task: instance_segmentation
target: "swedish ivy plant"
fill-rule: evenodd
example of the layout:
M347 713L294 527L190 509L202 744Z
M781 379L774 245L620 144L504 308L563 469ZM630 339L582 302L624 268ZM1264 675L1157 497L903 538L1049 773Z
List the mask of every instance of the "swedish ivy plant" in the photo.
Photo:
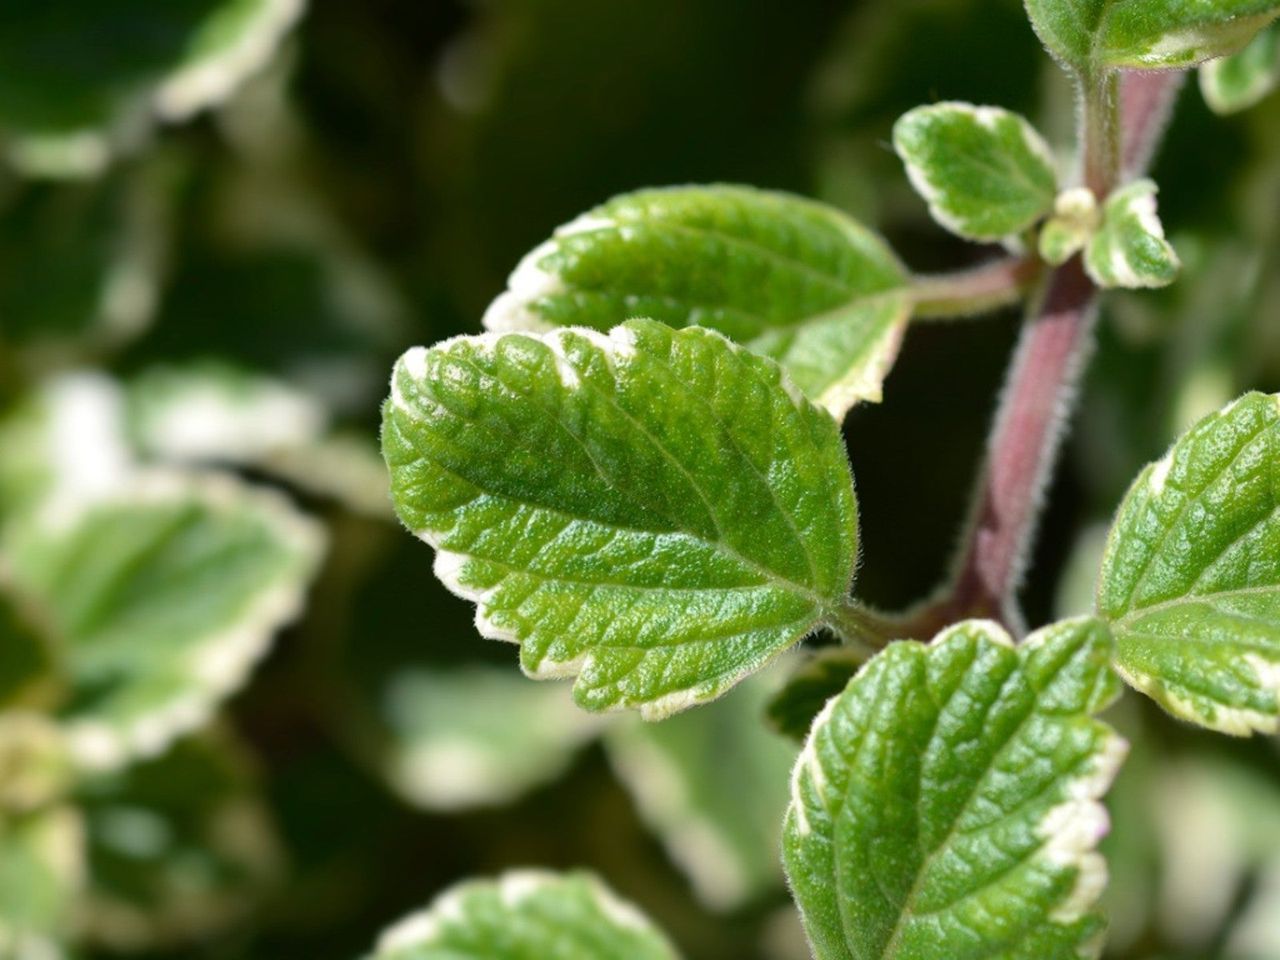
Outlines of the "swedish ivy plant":
M984 266L952 274L914 274L879 237L835 208L787 194L721 184L643 190L612 199L569 223L524 258L484 317L485 332L410 350L394 366L381 439L399 519L435 550L435 575L474 605L479 634L518 645L521 670L534 679L573 678L573 698L586 712L632 710L651 722L703 706L819 633L840 641L808 656L768 708L774 724L804 740L791 774L780 852L814 957L825 960L1099 957L1104 944L1106 797L1129 746L1101 715L1129 685L1187 723L1236 736L1280 728L1280 395L1248 394L1199 422L1135 479L1110 525L1090 615L1027 625L1017 598L1066 420L1089 358L1100 298L1110 290L1166 287L1181 265L1161 223L1149 167L1184 71L1199 66L1207 101L1221 112L1245 108L1277 83L1277 0L1026 0L1031 26L1076 87L1079 122L1075 149L1057 151L1024 117L998 106L943 101L914 108L897 121L891 143L936 222L958 237L1004 248ZM840 427L852 405L880 400L900 345L914 322L981 314L1018 302L1027 312L950 577L905 611L882 611L858 600L859 505ZM383 960L675 957L674 948L651 924L586 874L515 873L458 887L387 933L371 956Z

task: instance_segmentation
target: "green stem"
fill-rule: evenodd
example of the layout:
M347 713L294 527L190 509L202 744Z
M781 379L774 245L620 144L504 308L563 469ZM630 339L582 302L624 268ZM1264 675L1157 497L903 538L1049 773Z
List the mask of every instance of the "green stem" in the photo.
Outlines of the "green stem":
M1018 304L1035 284L1044 266L1035 256L1004 258L970 270L938 275L917 275L912 280L910 291L914 317L920 319L944 319L970 316Z
M1084 183L1101 202L1114 190L1120 177L1122 140L1120 115L1119 74L1114 71L1092 72L1081 80L1081 134Z
M828 611L825 623L839 635L845 647L851 648L869 659L897 635L891 620L877 614L849 598L841 606Z

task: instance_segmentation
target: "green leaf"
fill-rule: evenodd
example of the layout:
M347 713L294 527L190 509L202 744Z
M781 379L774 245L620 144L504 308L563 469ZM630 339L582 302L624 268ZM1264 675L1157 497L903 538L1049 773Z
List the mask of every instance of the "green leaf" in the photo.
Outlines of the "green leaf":
M1185 67L1239 51L1280 12L1280 0L1085 0L1024 0L1038 36L1053 55L1083 74L1110 68L1155 69Z
M581 746L597 732L598 723L577 709L563 686L531 684L510 670L478 665L452 669L402 668L388 679L379 704L379 717L386 732L378 759L394 789L412 804L435 812L504 804L561 775Z
M93 0L68 0L54 6L24 8L0 19L0 61L7 66L0 80L0 137L12 161L27 171L38 175L79 176L101 172L117 151L132 146L154 121L180 121L227 98L244 80L265 65L302 10L303 0L115 0L108 8Z
M553 238L529 254L511 276L508 291L495 300L484 317L487 329L545 331L555 327L578 326L605 331L632 317L649 317L674 327L707 326L781 363L804 393L839 418L859 400L879 401L883 381L895 359L909 311L905 270L882 241L835 209L789 195L726 185L648 190L620 196L557 230Z
M1280 396L1252 393L1199 422L1177 441L1166 456L1143 471L1130 489L1113 523L1098 589L1098 613L1111 620L1117 643L1117 669L1135 687L1151 696L1177 717L1233 735L1280 728Z
M241 920L278 876L282 866L282 853L246 758L227 737L211 735L184 739L163 755L110 775L94 777L82 785L78 799L86 824L89 883L79 905L79 925L85 937L119 952L133 952L202 939Z
M699 898L714 909L726 910L735 908L782 885L777 827L787 804L787 775L795 759L796 749L761 723L764 704L777 684L769 674L753 677L718 702L654 725L631 720L609 727L603 740L614 770L635 799L641 816L660 837L671 859L688 875Z
M76 760L86 768L111 768L135 757L156 755L176 737L203 724L222 700L241 686L279 628L297 614L321 548L320 529L273 493L253 490L228 477L157 473L139 475L109 497L57 503L9 531L9 550L16 582L45 604L64 643L64 660L70 695L62 710Z
M382 518L391 515L386 470L375 444L365 435L332 432L328 410L320 398L287 382L224 363L207 361L178 365L163 365L147 369L127 386L128 430L139 449L149 457L184 464L231 464L253 468L277 476L303 490L335 499L361 513Z
M1250 44L1235 55L1206 63L1199 70L1200 87L1207 104L1218 114L1230 114L1246 109L1258 103L1280 86L1280 22L1276 22L1258 34Z
M894 145L916 190L928 201L930 213L938 223L959 236L978 241L997 241L1028 229L1052 209L1057 191L1057 178L1051 149L1022 116L1000 108L948 101L915 109L898 119L893 132Z
M1085 187L1078 187L1063 191L1055 200L1053 217L1044 224L1039 233L1038 246L1041 257L1050 265L1059 266L1084 249L1101 223L1102 215L1092 191Z
M1106 863L1094 848L1109 826L1100 800L1125 755L1126 741L1091 715L1110 703L1120 688L1108 665L1112 645L1104 623L1080 618L1040 630L1017 648L998 625L972 620L943 631L930 645L896 642L880 653L818 717L793 773L791 803L784 826L784 862L818 960L986 960L1075 960L1100 953L1102 922L1093 907L1106 881Z
M866 655L852 647L837 646L823 648L808 656L770 700L767 706L766 717L775 730L799 742L804 742L815 718L830 699L843 691L850 680L866 662Z
M633 906L620 900L592 875L580 871L559 875L543 871L519 870L506 873L494 881L467 881L444 892L424 911L400 921L383 935L371 960L678 960L673 946Z
M1165 238L1164 230L1156 212L1157 185L1149 180L1139 180L1120 188L1104 203L1101 226L1088 242L1085 254L1085 268L1090 276L1099 287L1150 288L1162 287L1174 282L1181 266L1177 254Z
M84 880L83 824L77 810L70 806L55 806L31 814L15 817L0 816L0 955L19 958L62 957L58 944L70 933L73 907Z
M464 337L410 351L397 362L384 412L383 439L397 512L406 526L438 549L435 572L451 590L478 603L477 627L484 636L520 643L522 668L534 678L577 676L576 702L593 711L637 706L651 720L716 697L826 620L838 619L852 578L857 548L856 505L842 439L834 421L796 392L778 366L701 327L678 330L640 319L603 334L588 330Z

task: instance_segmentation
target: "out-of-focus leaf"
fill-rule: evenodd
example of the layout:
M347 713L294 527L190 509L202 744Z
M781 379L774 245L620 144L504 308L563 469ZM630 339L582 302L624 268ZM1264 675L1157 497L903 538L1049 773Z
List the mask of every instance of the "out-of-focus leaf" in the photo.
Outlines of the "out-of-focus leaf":
M0 709L8 710L16 706L46 703L57 688L57 655L48 616L28 597L19 593L12 583L6 558L0 553Z
M600 723L576 708L564 684L532 684L511 670L478 666L433 670L407 666L388 677L378 709L387 734L381 756L386 775L399 794L423 809L445 811L504 804L516 799L530 789L556 778L567 766L580 746L596 732Z
M1280 83L1280 21L1261 31L1251 43L1237 54L1206 63L1199 70L1200 87L1207 103L1218 114L1231 114L1252 107L1275 90Z
M607 729L604 742L615 771L636 800L641 815L659 835L671 859L688 875L700 899L712 908L733 909L782 885L778 826L786 806L788 778L797 750L763 723L764 705L776 684L777 668L748 680L722 700L655 725L629 718Z
M329 415L321 399L287 383L228 364L211 362L155 367L138 376L128 385L128 417L130 434L145 457L188 464L229 464L251 467L272 473L304 490L332 498L372 516L390 516L391 509L386 468L372 439L353 434L331 433Z
M1178 717L1223 732L1275 731L1280 723L1280 396L1251 393L1198 423L1159 461L1150 465L1136 478L1113 523L1099 583L1097 604L1100 614L1111 621L1117 644L1117 668L1128 682Z
M631 905L621 901L592 875L584 873L555 874L541 871L510 871L494 881L471 881L454 887L440 895L427 910L404 919L384 933L371 960L599 960L676 960L677 954L665 937Z
M297 615L322 545L321 531L276 494L252 490L227 477L166 474L137 475L111 497L59 503L9 530L9 553L16 582L45 604L64 643L64 667L71 693L62 711L77 762L88 768L111 768L135 757L156 755L180 735L204 723L223 699L242 685L280 627Z
M438 549L435 572L448 587L478 604L477 625L485 636L519 643L524 671L538 678L578 676L574 697L589 710L635 707L652 720L715 698L824 622L841 618L853 574L857 537L856 505L846 456L835 422L794 389L779 366L702 327L676 330L646 319L618 326L608 335L584 329L457 338L430 349L414 348L398 361L384 410L383 449L391 470L396 510L406 526Z
M882 241L837 210L793 196L727 185L649 190L620 196L558 229L552 239L529 254L511 276L508 290L486 311L485 326L494 331L542 331L571 325L606 331L633 317L648 317L678 328L693 325L712 328L781 364L805 393L839 419L859 400L880 400L882 383L895 358L909 312L905 271Z
M55 806L22 816L0 815L0 955L18 958L62 957L59 944L69 934L74 905L83 885L85 869L83 823L79 812L73 806Z
M47 6L9 4L0 14L0 61L7 66L0 80L0 139L11 161L27 172L40 175L73 176L99 173L121 148L136 145L155 121L178 121L219 102L267 62L304 7L303 0L118 0L107 6L91 0L74 0Z
M143 331L153 318L163 271L165 246L170 237L174 168L168 158L161 157L118 172L101 182L81 185L28 184L0 204L0 339L37 367L117 346Z
M181 740L163 755L111 775L90 778L80 787L78 800L85 819L89 881L80 907L82 928L88 937L119 951L190 942L224 928L243 917L280 873L282 854L247 761L234 744L222 736L207 735Z

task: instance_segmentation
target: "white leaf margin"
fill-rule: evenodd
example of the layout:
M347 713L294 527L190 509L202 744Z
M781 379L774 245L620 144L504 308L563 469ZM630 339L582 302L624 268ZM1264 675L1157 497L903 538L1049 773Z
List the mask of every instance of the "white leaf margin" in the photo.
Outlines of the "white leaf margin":
M277 631L301 615L312 579L326 550L327 536L322 524L299 512L287 498L273 490L250 486L229 474L157 470L140 472L110 494L62 502L40 519L52 533L70 529L91 512L105 507L162 504L195 499L216 514L252 510L295 559L293 575L281 578L252 601L235 622L201 639L188 653L185 665L193 687L187 694L123 725L86 717L69 719L65 727L70 753L80 769L96 772L113 770L134 761L158 756L175 740L208 724L222 702L245 686L253 669L269 650Z
M1036 857L1060 870L1076 870L1075 885L1048 915L1048 921L1065 927L1077 921L1097 904L1109 881L1108 862L1096 848L1110 830L1110 816L1103 801L1129 753L1129 741L1110 728L1089 770L1065 783L1065 799L1047 811L1035 829L1043 843ZM826 807L827 775L818 752L819 742L830 725L843 692L831 698L815 718L791 774L791 798L785 819L802 838L811 835L813 828L805 809L818 805ZM1096 617L1084 616L1058 622L1034 632L1018 645L1003 626L991 620L971 620L958 623L937 634L926 646L939 647L956 636L975 633L1002 647L1030 652L1047 641L1053 632ZM1102 941L1086 943L1086 958L1100 955ZM850 681L850 685L858 682L861 672Z

